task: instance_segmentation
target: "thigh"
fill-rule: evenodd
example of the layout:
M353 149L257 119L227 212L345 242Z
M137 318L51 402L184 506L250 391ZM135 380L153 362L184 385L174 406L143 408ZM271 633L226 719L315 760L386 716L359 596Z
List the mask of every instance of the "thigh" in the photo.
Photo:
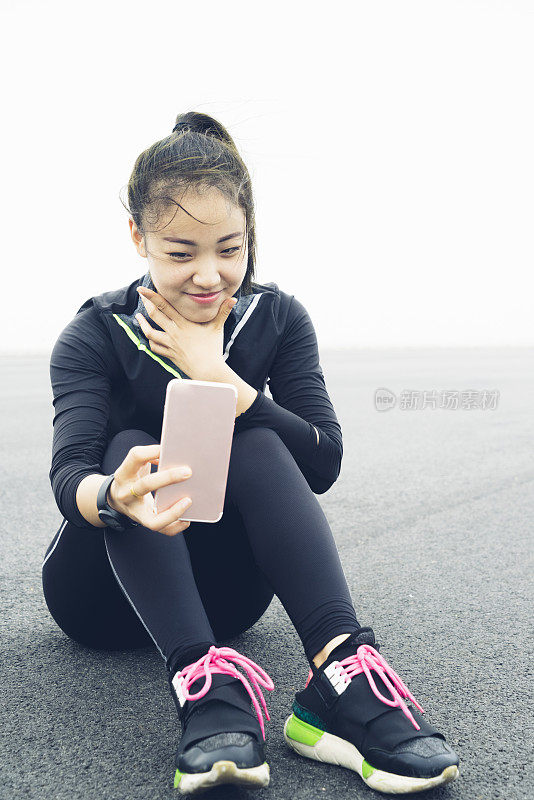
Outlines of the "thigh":
M218 641L228 639L248 629L263 615L273 599L274 590L254 559L245 527L237 508L227 495L224 505L223 515L217 523L192 522L183 533L189 552L196 584L213 631Z
M148 646L154 643L122 592L113 574L105 548L104 537L104 528L80 528L64 520L46 552L42 567L42 581L44 597L51 616L67 636L86 646L105 649L121 649Z
M117 582L107 556L104 538L105 528L80 528L64 519L61 526L47 549L42 567L43 591L48 608L57 625L71 638L87 646L105 649L121 649L147 646L154 643ZM142 430L129 429L117 433L108 444L102 463L103 474L110 474L124 459L129 449L136 444L153 444L155 439Z

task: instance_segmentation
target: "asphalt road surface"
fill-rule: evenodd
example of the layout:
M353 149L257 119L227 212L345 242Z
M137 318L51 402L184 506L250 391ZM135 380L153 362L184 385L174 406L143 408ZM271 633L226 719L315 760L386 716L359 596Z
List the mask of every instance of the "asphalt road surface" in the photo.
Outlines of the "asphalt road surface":
M383 654L460 756L461 777L454 783L420 796L458 800L534 798L532 707L532 535L534 516L534 349L525 348L323 351L321 363L345 439L341 477L326 494L317 496L335 535L359 621L373 627ZM47 356L0 356L1 388L2 627L1 652L3 710L0 797L56 800L138 800L175 798L173 756L179 740L179 725L160 654L152 647L130 652L90 650L69 639L54 623L43 599L40 569L45 550L62 521L49 485L52 409ZM206 797L287 800L357 800L379 796L349 770L308 760L287 749L281 730L296 690L304 686L308 666L298 636L277 596L255 627L228 643L264 667L275 682L275 691L264 693L271 718L266 724L270 787L252 793L233 786L212 788ZM395 394L395 407L378 411L374 399L378 387ZM426 392L426 408L409 407L418 393Z

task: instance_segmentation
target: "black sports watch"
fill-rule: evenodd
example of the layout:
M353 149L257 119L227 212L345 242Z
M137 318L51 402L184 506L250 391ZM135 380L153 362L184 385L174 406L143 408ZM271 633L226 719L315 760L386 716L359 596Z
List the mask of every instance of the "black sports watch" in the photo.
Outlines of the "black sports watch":
M136 522L112 508L107 501L107 493L111 483L115 477L113 472L102 484L97 495L96 503L100 520L107 526L119 531L124 531L127 525L138 526Z

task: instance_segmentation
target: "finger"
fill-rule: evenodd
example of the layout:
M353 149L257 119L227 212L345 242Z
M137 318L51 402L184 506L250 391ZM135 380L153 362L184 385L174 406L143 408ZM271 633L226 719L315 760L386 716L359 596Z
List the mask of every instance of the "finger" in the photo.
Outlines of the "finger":
M150 318L158 324L161 328L166 329L170 322L169 318L162 313L159 308L154 305L147 297L141 296L144 305L147 313Z
M151 525L152 529L160 531L164 528L173 523L176 523L181 515L185 514L186 510L192 505L192 500L188 497L184 497L170 508L166 510L154 515L151 520Z
M148 474L140 478L133 484L134 490L138 495L144 495L150 492L167 485L184 481L191 477L192 473L190 469L187 465L183 465Z
M144 465L142 466L138 472L138 475L142 476L151 474L152 469L155 467L159 467L159 456L150 459L146 461Z
M141 328L149 340L154 342L161 346L166 346L166 342L168 335L166 332L158 331L151 327L142 314L139 313L135 315L138 321Z
M176 322L178 314L172 305L160 295L156 293L151 293L149 298L141 293L139 293L149 316L159 325L163 328L171 322Z
M160 533L164 533L166 535L172 536L184 531L190 526L190 521L178 521L178 522L159 530Z
M159 460L161 445L157 444L143 446L139 445L132 447L129 451L122 464L121 478L126 478L129 476L135 478L141 466L147 462L156 462ZM118 470L115 471L117 475Z
M164 344L159 344L149 339L148 346L151 352L168 357L172 358L173 350L172 352L171 348Z
M215 327L222 328L231 311L233 307L237 302L236 298L230 298L230 300L226 300L222 303L220 307L217 315L215 319Z

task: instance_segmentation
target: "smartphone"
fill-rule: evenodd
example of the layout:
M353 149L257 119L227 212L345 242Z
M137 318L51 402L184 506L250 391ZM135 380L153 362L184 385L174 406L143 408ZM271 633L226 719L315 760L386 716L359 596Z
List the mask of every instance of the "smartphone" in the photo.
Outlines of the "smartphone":
M238 395L235 385L226 383L174 378L167 385L163 419L158 472L176 466L189 465L192 471L191 478L158 488L155 493L155 504L157 513L163 512L187 495L193 502L179 519L186 521L215 522L222 518Z

